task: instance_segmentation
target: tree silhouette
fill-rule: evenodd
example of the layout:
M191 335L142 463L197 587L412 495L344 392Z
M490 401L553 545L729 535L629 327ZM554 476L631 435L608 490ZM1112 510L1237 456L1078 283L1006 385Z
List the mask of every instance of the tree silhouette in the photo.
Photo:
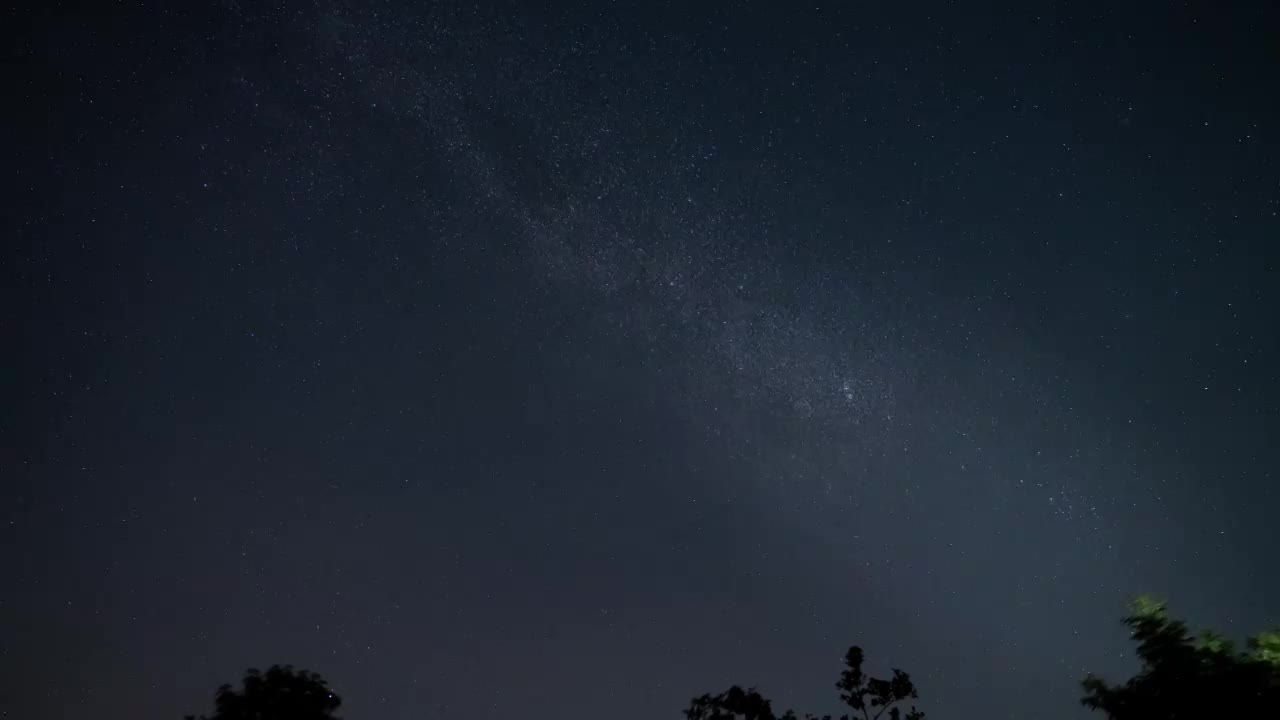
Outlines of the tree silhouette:
M215 694L215 714L209 717L201 716L200 720L341 720L332 713L341 705L341 699L328 687L326 682L320 675L303 670L294 671L292 667L275 665L263 673L256 669L248 670L243 680L243 689L238 692L230 685L222 685ZM195 716L186 716L187 720L195 720Z
M863 652L859 646L853 646L847 652L844 661L846 667L836 684L842 701L857 712L840 716L840 720L876 720L883 715L889 720L903 720L900 709L896 704L902 701L919 697L909 674L895 668L889 680L869 677L862 672ZM684 713L688 720L797 720L797 715L789 709L780 717L774 714L770 700L759 694L754 687L745 689L735 685L725 692L715 695L706 694L693 698L689 707ZM924 720L925 714L912 705L905 715L905 720ZM805 720L819 720L818 716L806 713ZM832 715L823 715L820 720L832 720Z
M1111 685L1091 674L1081 682L1086 693L1081 702L1089 708L1102 711L1112 720L1180 720L1184 718L1280 718L1280 632L1261 633L1248 640L1248 651L1237 652L1229 641L1217 634L1205 630L1198 639L1191 636L1185 623L1169 618L1163 602L1145 596L1137 599L1131 606L1131 614L1124 619L1138 645L1137 654L1142 664L1140 672L1122 685Z

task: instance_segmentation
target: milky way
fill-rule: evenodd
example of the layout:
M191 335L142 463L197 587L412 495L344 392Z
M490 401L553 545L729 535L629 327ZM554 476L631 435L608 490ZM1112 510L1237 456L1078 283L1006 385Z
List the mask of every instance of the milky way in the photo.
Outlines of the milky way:
M745 396L763 395L790 408L797 416L855 425L864 440L881 433L892 420L895 384L909 374L910 355L895 338L887 310L872 289L824 278L819 269L797 270L774 252L768 198L717 195L715 150L681 135L679 120L664 119L659 133L669 142L650 157L638 157L629 134L644 131L606 108L586 107L575 122L548 128L540 116L553 102L573 100L573 78L553 72L535 76L520 72L522 65L546 66L548 49L516 45L504 51L491 48L494 35L460 37L439 28L405 21L342 21L333 16L322 26L335 32L330 40L349 63L350 81L343 90L410 121L418 133L406 150L447 162L487 216L513 223L525 239L532 268L552 282L582 286L603 297L618 297L626 307L617 329L642 344L676 336L697 348L700 373L711 373ZM508 122L514 146L498 147L470 130L488 115ZM480 49L503 57L483 88L465 72ZM379 69L368 59L374 52L423 57L417 64ZM536 195L551 200L536 206L522 195L521 183L537 183ZM589 55L600 50L573 42L564 53ZM522 170L537 174L534 178L515 177ZM790 295L787 305L770 299Z
M768 174L778 158L771 137L716 138L701 130L699 115L718 111L707 107L668 107L665 74L679 75L679 63L657 49L630 68L592 66L591 58L606 57L616 27L569 39L516 37L495 20L467 24L471 32L458 32L439 20L418 20L407 14L354 16L331 9L314 28L322 51L341 59L326 75L309 79L323 95L346 94L375 114L388 113L404 128L404 152L446 165L482 216L512 225L526 244L523 254L553 295L576 286L617 308L608 321L641 350L675 341L687 350L681 371L695 391L722 390L743 404L736 413L761 413L769 406L817 429L820 442L781 446L787 468L761 468L766 477L791 476L785 492L824 504L857 500L856 469L865 456L891 453L895 426L904 423L897 401L931 351L911 313L939 315L937 303L897 308L885 288L859 277L861 257L874 258L877 236L857 228L832 228L837 243L858 249L847 257L787 258L786 249L804 241L780 226L770 206L791 189L749 182L726 192L724 178L738 170L719 160L718 143L734 142L758 155L756 172ZM1030 489L1045 498L1045 512L1098 524L1098 502L1081 495L1080 477L1036 471L1004 479L1007 493ZM1002 377L1002 394L1046 397L1053 391L1031 379L1044 371L1011 357L998 357L984 372ZM717 420L749 446L779 442L720 413ZM663 115L632 117L611 109L611 93L619 92ZM806 474L797 457L812 454L856 460ZM955 427L969 422L967 408L946 408L945 424ZM564 105L575 107L566 123Z

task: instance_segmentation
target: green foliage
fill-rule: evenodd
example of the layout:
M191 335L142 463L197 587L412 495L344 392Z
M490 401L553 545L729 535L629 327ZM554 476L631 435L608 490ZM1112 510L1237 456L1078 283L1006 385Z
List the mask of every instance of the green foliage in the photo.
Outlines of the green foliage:
M1133 602L1130 615L1124 619L1138 645L1137 655L1142 664L1139 673L1122 685L1111 685L1091 674L1081 682L1085 691L1082 703L1089 708L1102 711L1112 720L1173 720L1221 717L1246 718L1280 717L1280 633L1263 633L1250 639L1248 652L1240 653L1221 635L1205 630L1197 640L1191 636L1185 623L1169 617L1164 603L1144 595Z
M1265 663L1280 671L1280 631L1273 631L1258 634L1249 640L1250 655L1258 662Z
M904 717L896 703L919 697L909 674L892 668L892 677L888 680L868 677L862 672L863 654L861 648L855 646L850 648L845 657L845 667L836 686L841 691L840 699L859 714L841 716L839 720L876 720L883 715L889 720L924 720L925 715L912 705ZM715 695L706 694L692 699L690 706L684 713L688 720L797 720L797 715L789 709L780 717L773 713L771 702L752 688L744 689L735 685L725 692ZM819 716L804 714L805 720L833 720L831 715Z
M243 690L237 691L229 685L220 686L215 696L215 714L210 717L201 716L201 720L340 720L332 713L341 705L341 699L329 689L326 682L320 675L302 670L294 671L292 667L276 665L263 673L255 669L249 669L243 680ZM194 720L194 716L187 716L187 720Z

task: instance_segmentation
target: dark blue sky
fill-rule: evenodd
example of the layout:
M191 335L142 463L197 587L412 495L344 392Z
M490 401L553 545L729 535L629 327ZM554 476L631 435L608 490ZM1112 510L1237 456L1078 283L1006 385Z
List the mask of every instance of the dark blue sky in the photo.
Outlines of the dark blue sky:
M931 718L1080 718L1078 678L1133 670L1119 616L1134 593L1165 594L1178 614L1236 636L1280 624L1276 468L1280 466L1280 219L1277 13L1273 3L885 3L788 8L782 3L222 3L201 11L131 4L15 14L6 48L11 106L5 137L5 401L0 431L1 717L174 718L208 710L212 689L250 667L289 662L322 672L345 698L345 718L675 718L693 694L755 683L782 707L834 712L840 656L850 643L865 647L872 672L911 671Z

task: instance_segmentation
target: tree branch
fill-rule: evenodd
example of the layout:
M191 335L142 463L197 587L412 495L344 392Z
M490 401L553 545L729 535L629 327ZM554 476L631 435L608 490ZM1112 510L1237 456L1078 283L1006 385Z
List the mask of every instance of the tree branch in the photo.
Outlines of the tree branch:
M873 716L872 716L871 720L877 720L883 712L898 701L896 699L889 702L882 706L880 710Z

